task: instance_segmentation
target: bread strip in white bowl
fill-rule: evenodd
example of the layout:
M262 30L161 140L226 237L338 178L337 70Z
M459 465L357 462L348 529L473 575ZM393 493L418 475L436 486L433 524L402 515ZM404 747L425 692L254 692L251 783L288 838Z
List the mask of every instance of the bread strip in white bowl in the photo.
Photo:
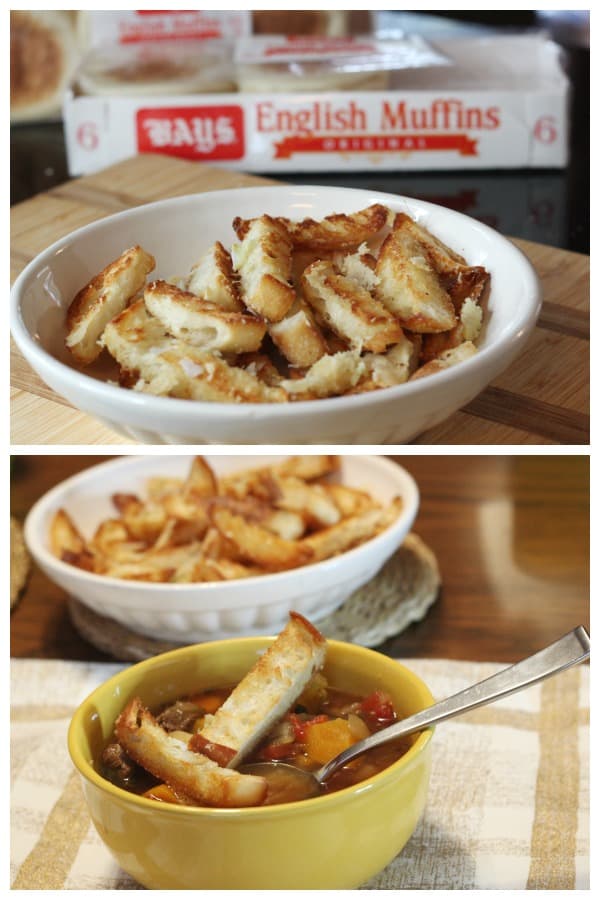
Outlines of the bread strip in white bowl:
M259 349L266 331L266 324L254 316L224 309L187 291L182 290L164 281L158 280L148 285L144 292L144 301L148 311L160 321L167 332L200 349L211 351L242 353L253 352Z
M155 268L155 258L136 245L125 251L120 257L109 264L84 287L77 294L69 306L66 319L67 329L66 346L80 364L86 365L94 361L101 353L102 347L99 341L108 322L124 310L131 299L143 288L147 275Z
M230 254L217 240L192 268L186 281L185 286L186 290L201 297L226 310L237 312L243 312L244 308L240 298L239 286L235 278Z
M232 258L234 266L240 277L242 298L246 307L269 322L279 322L284 318L294 303L297 294L291 284L292 270L292 244L286 228L267 214L253 220L241 241L232 245Z
M139 373L140 381L136 388L149 393L166 392L175 397L222 402L285 402L288 398L283 390L267 386L244 370L231 366L223 359L177 338L169 336L158 319L148 314L143 300L137 300L106 326L101 342L125 371Z
M341 274L332 263L325 261L318 261L307 267L302 277L302 282L306 299L323 321L338 335L347 341L353 349L384 352L387 347L402 340L403 332L394 314L356 281Z
M335 213L324 217L318 221L311 218L305 218L299 221L280 216L275 219L286 229L295 248L314 250L319 252L328 251L355 250L364 242L373 238L383 230L388 222L389 214L387 207L382 204L372 204L371 206L350 214ZM257 220L235 217L233 226L239 239L243 240L250 229Z
M434 333L447 331L457 324L454 305L429 254L429 245L423 244L412 228L414 222L406 215L401 213L396 216L392 230L382 245L375 271L379 280L375 294L398 319L403 328L419 333Z

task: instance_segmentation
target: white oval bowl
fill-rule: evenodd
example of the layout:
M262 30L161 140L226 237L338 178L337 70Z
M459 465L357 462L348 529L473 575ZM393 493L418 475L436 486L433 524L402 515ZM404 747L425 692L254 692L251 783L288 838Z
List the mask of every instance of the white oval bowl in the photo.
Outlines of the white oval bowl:
M386 505L395 494L403 498L403 511L397 520L380 535L337 557L297 569L235 581L193 584L156 584L118 579L87 572L57 559L49 549L49 526L55 511L64 507L86 539L91 537L100 521L115 514L109 495L120 492L143 494L146 480L153 475L186 476L192 456L136 457L129 456L92 467L57 485L36 502L28 514L24 529L26 543L37 564L52 581L90 608L117 621L136 632L157 639L187 643L245 635L276 633L285 625L290 610L295 610L317 622L338 608L355 590L370 580L403 542L417 514L420 494L412 477L400 466L388 459L372 456L342 456L340 483L363 489ZM238 469L270 464L286 457L262 456L206 456L218 476Z
M532 265L515 246L492 229L460 213L419 200L371 191L340 188L283 185L272 187L244 188L178 197L130 209L82 227L39 254L18 277L11 292L11 328L15 341L31 366L48 385L77 408L97 418L122 435L143 443L188 444L223 443L264 444L376 444L405 442L440 422L471 400L515 360L534 327L541 303L540 285ZM152 277L163 278L186 273L204 250L217 239L229 248L234 238L231 222L235 216L250 217L265 213L298 219L308 216L318 219L334 212L350 213L378 201L412 216L474 265L484 266L491 274L491 289L478 354L459 365L426 378L365 394L285 404L235 404L202 402L151 396L104 382L75 367L64 345L66 309L77 291L126 248L137 242L156 257L157 268Z

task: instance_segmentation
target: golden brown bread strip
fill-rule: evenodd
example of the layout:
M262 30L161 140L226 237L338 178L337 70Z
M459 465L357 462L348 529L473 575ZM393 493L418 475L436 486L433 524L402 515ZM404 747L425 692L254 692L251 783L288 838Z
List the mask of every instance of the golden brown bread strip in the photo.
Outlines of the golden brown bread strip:
M364 244L359 247L355 253L348 254L340 253L334 254L333 261L342 274L356 282L364 289L370 292L374 292L379 281L376 271L377 258L369 250L368 245Z
M341 465L339 456L333 455L295 455L275 465L242 470L223 476L219 480L219 489L221 493L234 497L241 498L248 496L253 496L270 503L273 495L277 488L272 479L277 476L297 478L307 481L313 481L339 471Z
M297 379L289 379L282 381L281 386L292 398L300 400L342 395L348 392L359 382L365 371L365 366L358 351L347 351L321 357L316 363L312 365L302 377Z
M269 216L265 215L252 221L241 242L232 246L232 257L235 268L241 278L241 293L244 304L255 313L270 322L277 322L284 318L296 299L295 291L291 285L292 263L292 244L285 227Z
M308 368L327 353L327 343L310 310L305 303L298 299L287 314L280 322L272 323L269 327L269 334L274 343L291 365L302 368Z
M376 352L382 352L391 344L396 343L402 339L403 332L396 318L386 307L355 281L339 273L332 263L325 261L317 261L307 268L302 277L302 283L306 300L334 332L349 342L350 346L359 350L365 349Z
M291 613L289 622L268 650L262 655L213 716L208 718L200 733L205 739L230 748L237 752L229 764L233 768L252 750L296 700L314 673L323 666L326 650L326 641L316 628L296 613Z
M294 248L323 251L334 250L352 250L380 233L387 223L389 214L388 208L380 204L375 204L352 214L333 214L318 221L308 218L296 222L284 217L278 217L277 221L285 227L291 238ZM238 217L232 222L238 238L244 238L255 220L245 220Z
M371 495L366 492L362 491L339 484L332 483L323 485L325 491L333 500L340 511L343 517L349 517L373 508L378 505Z
M309 481L324 477L333 473L340 471L341 465L341 461L339 455L326 455L301 455L292 456L285 460L281 463L273 467L274 472L282 476L287 476L299 478Z
M52 552L57 558L62 559L65 554L79 554L83 552L87 549L86 542L69 515L65 510L61 508L55 513L50 526L50 548Z
M195 456L190 467L188 474L181 487L184 499L206 497L214 497L218 492L218 481L214 471L202 456Z
M377 273L379 280L376 293L378 297L397 317L402 327L413 332L424 333L447 331L457 323L453 303L427 257L411 236L395 230L384 242L377 264Z
M190 561L190 558L195 556L199 557L201 545L188 544L184 546L164 546L157 549L144 550L126 560L116 562L111 559L107 559L104 574L110 577L132 580L165 583L173 580L179 568Z
M279 509L299 513L311 528L318 528L330 526L338 522L340 518L340 511L335 503L328 495L324 486L317 484L307 484L305 480L292 476L283 476L274 472L268 484L270 491L270 503Z
M134 697L127 705L117 720L115 728L118 741L132 759L160 780L202 804L221 807L243 807L259 805L265 798L267 791L267 782L262 777L237 773L230 768L221 768L217 763L201 754L188 749L182 741L172 737L160 726L138 697Z
M385 508L367 509L330 527L314 533L303 539L300 543L310 548L313 552L315 562L330 558L351 548L382 531L398 518L402 509L402 502L400 498L394 498L391 504Z
M468 298L463 301L458 324L452 329L446 332L435 334L424 335L421 354L421 364L427 363L439 357L446 351L457 347L465 341L475 342L479 336L481 331L483 314L482 310L473 299Z
M220 242L215 242L192 268L185 284L187 290L226 310L234 312L243 312L244 307L241 301L239 286L235 277L231 257L229 253Z
M379 279L376 294L389 310L395 314L403 327L416 333L428 333L446 331L458 324L453 303L429 257L427 249L416 237L411 226L413 221L403 214L397 214L393 229L382 245L376 267L376 273Z
M167 495L172 494L182 489L184 479L167 476L152 476L146 480L146 491L147 495L150 499L159 500L163 499Z
M363 356L366 371L365 380L371 381L374 389L392 386L406 382L418 365L420 349L422 344L421 336L409 335L404 334L401 341L391 347L384 353L378 354L370 353ZM362 387L360 382L358 388Z
M78 292L68 309L66 319L67 331L66 346L81 365L87 365L97 358L103 348L98 342L108 322L125 308L131 299L143 288L147 275L155 266L154 258L137 245L124 252L121 256L106 267Z
M425 251L435 269L439 274L451 277L456 270L467 266L466 259L450 248L421 225L405 213L400 213L395 217L394 228L401 228L405 234L409 234Z
M237 514L218 504L213 504L210 513L212 523L224 538L234 546L242 561L275 571L298 567L311 562L313 552L296 541L283 539L268 529Z
M123 504L120 509L122 521L126 528L131 539L151 542L155 540L163 529L167 519L167 513L165 507L160 503L152 501L144 503L140 500L132 497L129 501Z
M477 350L476 346L470 341L465 341L457 346L446 351L436 358L428 362L416 370L412 375L410 379L412 381L442 371L466 360L476 354Z
M220 308L188 291L184 291L164 281L154 281L145 288L144 301L149 312L160 320L166 331L192 345L208 351L231 352L236 353L253 352L259 349L266 331L266 324L253 316Z
M264 570L258 567L247 566L232 560L228 559L202 557L196 565L190 579L191 582L206 582L236 580L242 578L246 578L264 574Z
M246 521L257 524L285 540L294 541L303 535L305 531L305 522L302 516L292 509L284 507L275 508L259 498L249 496L242 499L234 497L227 496L214 498L210 508L219 507L227 509L232 513L242 516Z
M223 402L286 402L287 396L283 390L268 386L244 370L229 365L221 358L168 335L159 320L148 314L143 300L138 300L107 325L102 340L107 349L124 370L138 373L143 381L136 386L139 390L190 399Z
M278 387L283 379L282 375L278 370L269 356L265 353L260 353L257 352L248 354L241 354L236 357L235 364L254 376L264 383L272 387Z
M454 304L456 313L460 314L464 302L468 299L475 303L479 303L482 299L490 280L490 275L483 267L473 266L458 267L450 273L442 275L442 281Z

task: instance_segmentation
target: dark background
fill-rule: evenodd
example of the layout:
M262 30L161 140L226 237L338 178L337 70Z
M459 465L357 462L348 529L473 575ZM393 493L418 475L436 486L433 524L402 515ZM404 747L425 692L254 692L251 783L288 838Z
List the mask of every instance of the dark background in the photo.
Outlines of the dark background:
M296 183L316 183L372 189L413 196L462 210L509 235L589 254L589 141L590 78L588 37L586 29L558 12L550 19L541 17L534 11L436 11L431 16L431 23L444 21L447 27L492 30L502 32L546 28L563 47L565 68L571 81L571 116L570 163L565 170L507 170L398 173L390 172L285 174L285 180ZM17 125L11 128L11 205L68 180L62 123L55 122ZM429 14L418 11L421 18Z

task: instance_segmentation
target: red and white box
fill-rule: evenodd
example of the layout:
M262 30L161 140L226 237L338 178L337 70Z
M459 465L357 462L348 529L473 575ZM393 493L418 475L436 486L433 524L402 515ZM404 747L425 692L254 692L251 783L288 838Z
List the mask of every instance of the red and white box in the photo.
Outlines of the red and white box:
M450 61L450 65L402 70L390 73L390 86L384 90L338 90L247 93L243 92L169 96L83 96L71 88L64 103L64 121L70 174L85 175L139 153L160 153L243 170L275 173L324 171L495 169L564 167L568 160L568 81L560 62L560 48L541 34L439 41L436 46Z
M208 11L188 10L184 11L162 10L117 10L99 11L85 11L81 13L81 27L83 41L88 47L93 46L136 44L161 40L195 40L221 38L228 39L241 37L251 32L251 13L245 10L235 11Z

